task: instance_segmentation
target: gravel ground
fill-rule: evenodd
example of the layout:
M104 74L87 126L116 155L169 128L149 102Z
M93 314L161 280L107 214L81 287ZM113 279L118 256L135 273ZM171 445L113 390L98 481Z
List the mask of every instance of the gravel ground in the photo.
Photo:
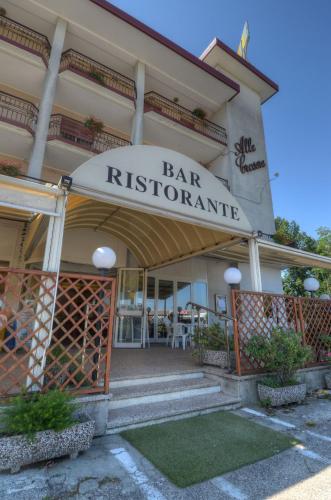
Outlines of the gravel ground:
M78 460L60 459L50 463L24 469L18 474L0 474L0 500L14 499L19 500L52 500L59 499L100 500L113 499L138 500L142 499L153 500L199 500L235 499L239 500L252 499L256 500L270 498L274 499L303 500L309 499L330 500L331 492L331 399L321 399L314 396L307 399L306 404L277 410L271 416L259 407L242 408L235 413L267 426L294 436L300 440L303 445L267 459L197 485L182 489L175 487L140 454L118 435L113 435L95 439L90 450L79 456Z

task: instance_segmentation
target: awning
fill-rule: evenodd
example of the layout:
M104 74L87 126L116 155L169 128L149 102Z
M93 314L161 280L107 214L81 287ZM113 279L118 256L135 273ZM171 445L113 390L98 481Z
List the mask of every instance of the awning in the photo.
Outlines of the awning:
M226 248L238 242L238 238L234 235L186 223L172 219L108 203L100 202L77 195L69 195L65 226L65 230L80 228L92 229L97 232L107 232L121 239L135 256L142 267L151 269L162 266L221 248Z
M278 244L277 243L261 239L257 239L261 264L275 266L281 269L285 269L291 267L317 267L331 270L331 258ZM208 255L222 260L245 263L249 262L249 256L247 240L243 239L230 248L232 249L219 249L209 253Z

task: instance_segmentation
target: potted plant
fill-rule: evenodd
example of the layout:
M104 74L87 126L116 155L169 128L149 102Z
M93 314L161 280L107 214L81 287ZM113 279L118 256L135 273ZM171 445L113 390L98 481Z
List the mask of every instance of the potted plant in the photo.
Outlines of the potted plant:
M230 366L228 360L228 352L227 339L224 330L219 323L214 323L212 325L196 329L193 338L195 347L194 356L198 358L200 364L206 364L220 367L221 368L229 368L235 366L235 358L233 336L229 336Z
M270 406L279 406L290 403L303 401L306 394L306 384L298 382L295 378L295 374L298 369L303 367L311 358L312 354L310 346L303 345L302 340L302 334L291 330L287 331L280 328L275 328L270 335L263 336L259 335L255 335L250 338L246 347L246 354L258 362L266 372L272 373L272 375L262 380L258 384L258 393L261 401L270 401Z
M2 164L4 165L0 165L0 173L1 175L5 175L13 177L16 177L20 175L20 171L19 168L13 165L8 164Z
M37 393L29 394L23 393L12 400L12 404L3 411L1 417L2 423L0 442L0 471L9 469L13 472L18 472L21 466L66 455L76 459L78 452L88 449L91 444L95 427L95 422L82 415L75 415L76 407L72 403L72 398L66 393L57 390L53 390L46 393Z
M6 16L6 9L2 7L0 7L0 16Z
M102 132L104 127L104 125L102 121L95 119L92 115L85 120L84 125L91 133L93 137L93 139L95 135Z
M199 108L195 108L192 112L193 115L198 118L202 120L204 120L205 119L207 114L203 109Z
M88 75L89 75L89 77L96 81L98 83L104 86L105 86L104 75L100 72L99 72L94 68L92 68Z

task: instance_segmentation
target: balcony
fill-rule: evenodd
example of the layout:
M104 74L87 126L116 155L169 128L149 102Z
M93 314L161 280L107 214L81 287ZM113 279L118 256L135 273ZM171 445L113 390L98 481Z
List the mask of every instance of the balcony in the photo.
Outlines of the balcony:
M95 115L105 122L111 122L114 127L127 133L130 132L132 118L134 114L135 88L135 82L131 79L104 65L72 49L63 53L60 69L59 82L57 90L56 101L58 104L86 115Z
M69 117L55 113L51 118L49 129L47 150L45 162L48 166L58 168L67 172L71 172L82 163L95 155L114 148L129 145L131 142L104 131L94 134L81 122Z
M162 146L175 149L203 163L207 163L214 159L226 148L227 142L227 137L226 130L222 127L206 119L202 119L195 116L193 112L162 96L154 92L150 92L145 95L145 137L146 141Z
M15 21L4 16L0 16L0 67L7 69L1 73L1 83L18 88L18 82L21 89L34 95L41 95L43 82L45 74L46 67L48 63L51 47L47 37Z
M0 137L0 150L2 154L6 154L21 158L28 157L33 141L33 138L38 116L38 109L34 104L26 100L4 92L0 92L0 126L1 130Z

